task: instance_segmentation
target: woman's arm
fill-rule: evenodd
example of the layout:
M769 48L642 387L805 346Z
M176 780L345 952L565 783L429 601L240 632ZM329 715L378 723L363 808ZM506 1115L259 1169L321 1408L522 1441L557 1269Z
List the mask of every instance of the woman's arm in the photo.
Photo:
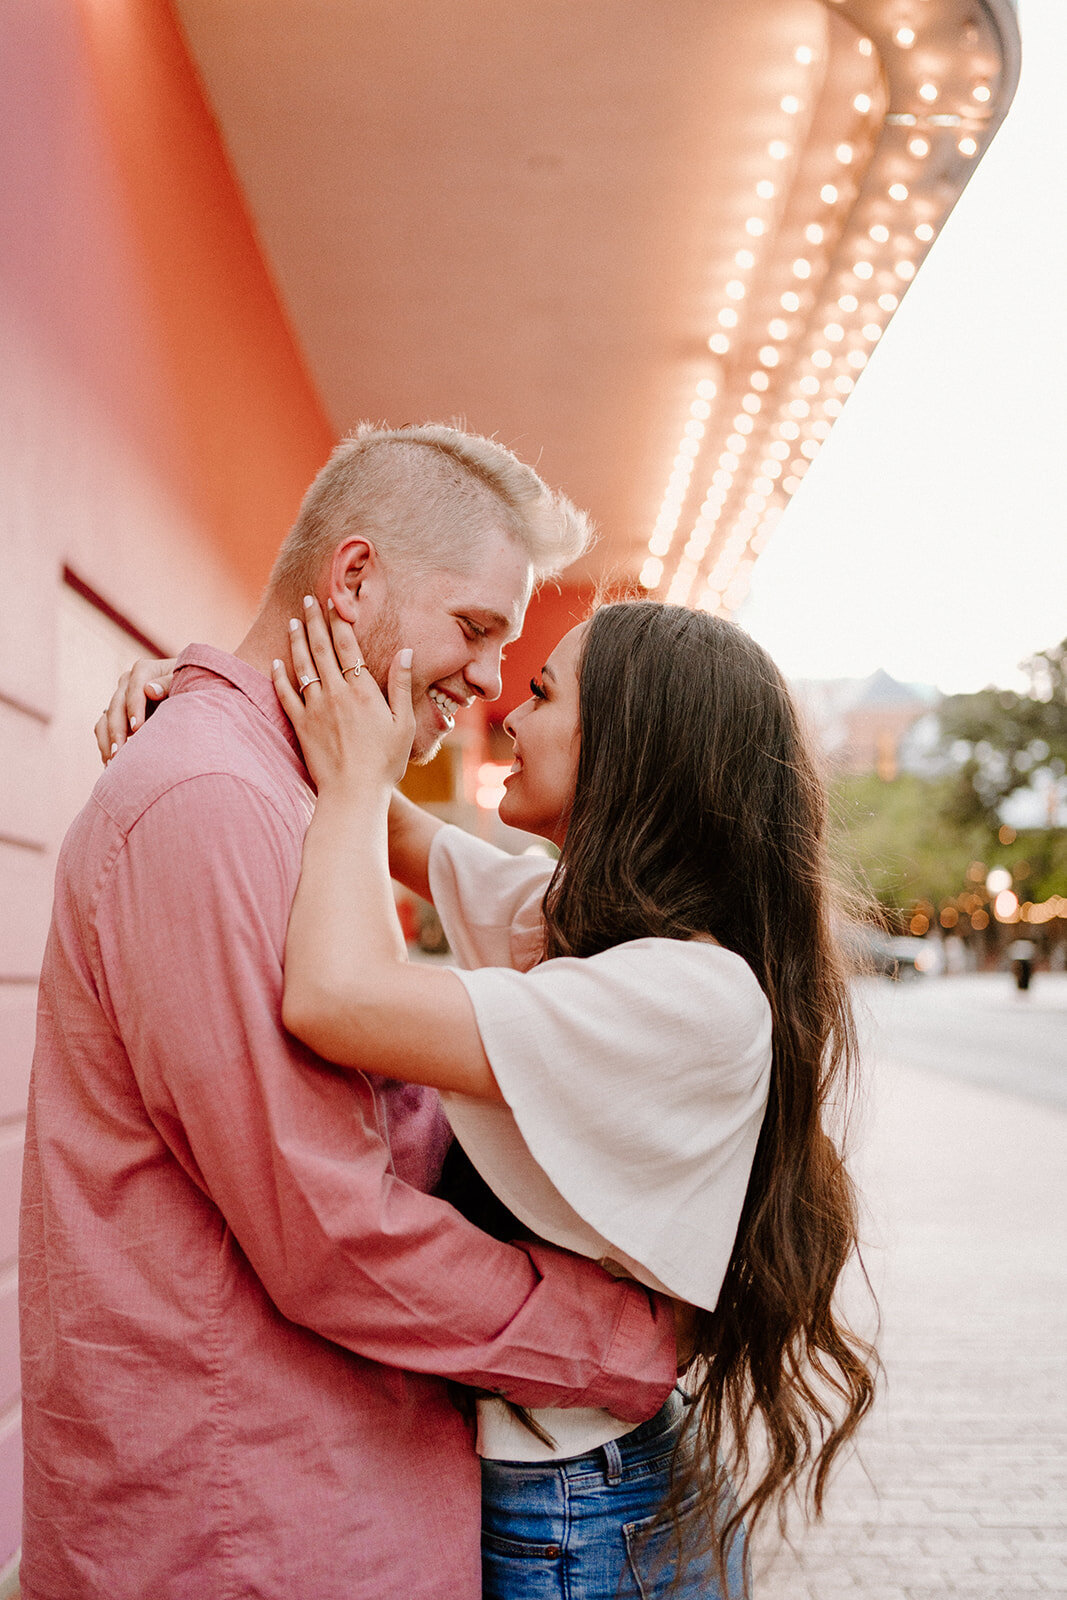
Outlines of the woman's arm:
M156 703L166 698L169 692L177 657L152 660L141 658L121 676L109 703L95 724L93 731L105 766L130 735L140 727Z
M433 902L428 867L430 851L434 837L444 823L393 789L388 814L388 846L390 874L393 878L424 899Z
M409 965L395 913L388 862L390 796L406 762L413 732L410 652L401 651L390 666L388 701L366 670L353 670L363 659L352 629L332 612L330 633L315 602L305 602L305 624L290 624L295 680L308 683L302 700L279 661L274 663L274 686L300 740L319 798L305 842L301 876L290 919L285 956L283 1019L287 1028L319 1054L338 1064L488 1099L501 1099L481 1041L473 1009L462 983L450 972Z

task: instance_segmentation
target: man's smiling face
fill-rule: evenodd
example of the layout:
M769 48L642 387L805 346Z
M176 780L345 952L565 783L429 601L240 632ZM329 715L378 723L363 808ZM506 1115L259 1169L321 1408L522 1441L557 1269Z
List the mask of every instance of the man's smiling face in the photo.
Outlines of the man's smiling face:
M406 577L400 571L390 576L388 595L369 629L355 623L369 669L382 685L395 651L406 646L414 650L412 690L416 727L412 756L419 763L429 761L452 726L456 710L477 698L497 699L501 691L501 659L503 648L520 634L533 578L527 554L510 535L498 530L478 539L468 569L461 572L444 568Z

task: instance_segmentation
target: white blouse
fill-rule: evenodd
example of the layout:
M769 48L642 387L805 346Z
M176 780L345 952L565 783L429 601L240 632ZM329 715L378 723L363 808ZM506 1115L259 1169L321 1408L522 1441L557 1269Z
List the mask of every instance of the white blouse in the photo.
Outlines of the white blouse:
M767 1098L771 1057L771 1018L768 1002L744 959L711 942L644 938L627 942L585 959L559 958L537 964L542 942L541 903L554 864L543 857L513 857L449 825L435 834L428 867L433 898L472 1002L484 1047L506 1105L450 1094L442 1097L452 1127L474 1165L503 1202L536 1234L691 1304L713 1309L729 1261ZM528 1460L580 1453L628 1431L629 1425L604 1412L551 1410L534 1413L558 1444L550 1450L496 1402L479 1402L479 1449L484 1456Z

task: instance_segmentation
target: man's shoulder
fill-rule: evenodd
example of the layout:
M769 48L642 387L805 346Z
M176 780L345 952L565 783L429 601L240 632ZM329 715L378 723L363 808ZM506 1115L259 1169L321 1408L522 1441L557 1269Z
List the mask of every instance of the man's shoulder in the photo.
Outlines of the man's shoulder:
M187 811L192 819L201 811L225 813L230 799L243 793L262 802L260 810L276 813L281 823L302 830L309 821L314 798L285 740L271 728L255 725L261 720L240 694L222 684L175 696L160 706L142 729L131 737L97 782L90 801L121 835L127 835L147 813L167 801L167 811Z

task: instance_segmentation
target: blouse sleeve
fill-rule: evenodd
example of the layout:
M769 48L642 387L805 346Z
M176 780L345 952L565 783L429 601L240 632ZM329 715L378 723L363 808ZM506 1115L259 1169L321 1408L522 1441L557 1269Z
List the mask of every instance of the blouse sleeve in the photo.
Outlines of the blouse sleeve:
M715 1304L734 1240L766 1104L771 1055L770 1006L744 960L714 944L649 938L630 942L583 960L564 958L544 962L526 973L491 968L459 973L473 1003L484 1046L507 1105L503 1107L450 1094L443 1099L453 1128L486 1181L524 1222L554 1242L587 1254L610 1256L643 1282L710 1309Z
M456 961L465 969L492 965L526 970L540 958L543 939L541 903L555 864L546 855L514 856L448 824L434 835L429 858L429 878L433 901Z

